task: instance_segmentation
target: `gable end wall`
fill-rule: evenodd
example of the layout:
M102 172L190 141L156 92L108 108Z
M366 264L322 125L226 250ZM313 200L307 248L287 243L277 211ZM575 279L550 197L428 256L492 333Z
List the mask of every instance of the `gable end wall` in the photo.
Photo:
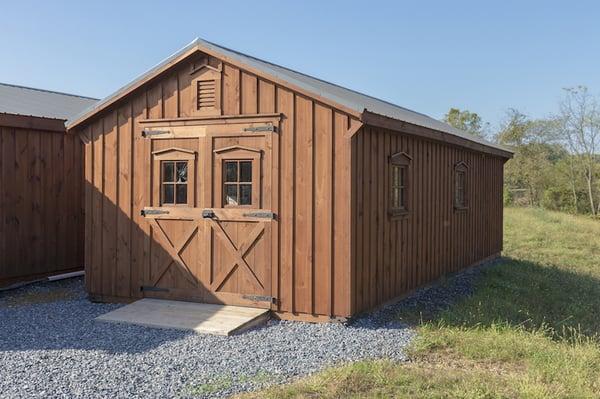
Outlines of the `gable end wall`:
M280 245L273 252L273 294L277 299L276 311L306 315L346 317L350 314L350 160L351 140L345 136L353 119L350 115L227 63L223 63L221 106L223 115L282 113L283 117L279 140L279 154L272 154L279 158L279 178L273 188L279 191L279 203L274 210L279 218L278 236ZM141 209L151 203L148 141L141 137L140 121L149 118L172 118L193 116L189 58L176 65L76 128L87 142L85 146L85 230L86 285L91 295L101 300L127 301L139 297L144 272L150 263L151 239L148 224L140 214Z

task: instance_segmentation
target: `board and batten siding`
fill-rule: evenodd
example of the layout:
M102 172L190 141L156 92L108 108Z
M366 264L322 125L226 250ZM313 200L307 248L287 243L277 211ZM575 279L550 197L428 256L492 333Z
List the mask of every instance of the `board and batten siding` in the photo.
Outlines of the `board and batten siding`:
M273 157L278 159L279 171L273 171L275 178L272 189L279 192L279 202L273 205L273 210L278 216L278 245L273 245L272 288L277 301L274 310L289 313L330 316L349 316L351 309L350 289L351 159L351 140L346 135L352 121L349 115L285 87L224 62L221 84L222 115L249 115L282 113L278 154L274 148ZM190 61L185 60L129 94L76 129L87 143L85 147L85 257L87 290L100 300L124 300L141 297L142 272L149 267L152 238L148 222L139 214L143 207L151 204L151 181L149 140L142 138L140 121L146 119L162 119L192 116ZM199 206L204 207L206 201L198 186Z
M352 141L352 178L353 182L352 239L352 313L368 310L409 292L448 273L454 272L499 254L502 249L502 235L503 205L502 201L503 167L505 159L438 142L426 140L417 136L365 125ZM391 182L389 156L402 151L413 157L408 170L409 180L409 209L407 215L396 217L388 215ZM461 161L468 165L467 178L468 210L454 210L454 166Z
M4 126L0 126L0 286L53 274L81 269L83 265L83 220L82 197L83 147L79 137L61 132Z

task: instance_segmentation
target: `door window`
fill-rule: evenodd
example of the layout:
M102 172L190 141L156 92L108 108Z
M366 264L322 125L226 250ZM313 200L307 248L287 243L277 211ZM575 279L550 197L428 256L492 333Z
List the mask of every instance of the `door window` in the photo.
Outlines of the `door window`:
M252 180L253 176L252 169L252 160L226 160L223 164L224 169L223 172L223 207L249 206L252 205Z
M161 205L186 205L188 202L187 198L188 192L188 161L161 161Z

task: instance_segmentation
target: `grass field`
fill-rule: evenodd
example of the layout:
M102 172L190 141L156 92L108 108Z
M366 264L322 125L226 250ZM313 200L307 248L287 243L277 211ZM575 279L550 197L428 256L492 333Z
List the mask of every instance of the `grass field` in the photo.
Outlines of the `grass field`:
M248 395L245 397L268 398L326 397L492 398L516 397L535 398L559 397L570 398L600 397L600 222L580 217L534 209L508 209L505 213L505 233L504 260L499 266L484 270L477 282L475 294L436 315L418 311L398 316L418 325L419 334L411 349L411 362L398 364L387 361L363 362L332 369L291 384Z

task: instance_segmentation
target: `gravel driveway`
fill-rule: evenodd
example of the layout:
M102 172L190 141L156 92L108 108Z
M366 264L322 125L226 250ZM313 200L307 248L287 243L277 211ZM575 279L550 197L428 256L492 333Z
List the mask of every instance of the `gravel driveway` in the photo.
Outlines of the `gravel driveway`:
M94 318L121 306L110 304L95 304L87 301L81 278L40 284L0 293L0 398L65 397L145 398L186 397L220 397L284 381L319 370L329 365L360 359L385 357L396 360L405 360L404 350L414 333L411 329L395 320L394 306L357 320L350 325L272 321L265 327L258 328L233 337L202 336L186 332L95 322Z

